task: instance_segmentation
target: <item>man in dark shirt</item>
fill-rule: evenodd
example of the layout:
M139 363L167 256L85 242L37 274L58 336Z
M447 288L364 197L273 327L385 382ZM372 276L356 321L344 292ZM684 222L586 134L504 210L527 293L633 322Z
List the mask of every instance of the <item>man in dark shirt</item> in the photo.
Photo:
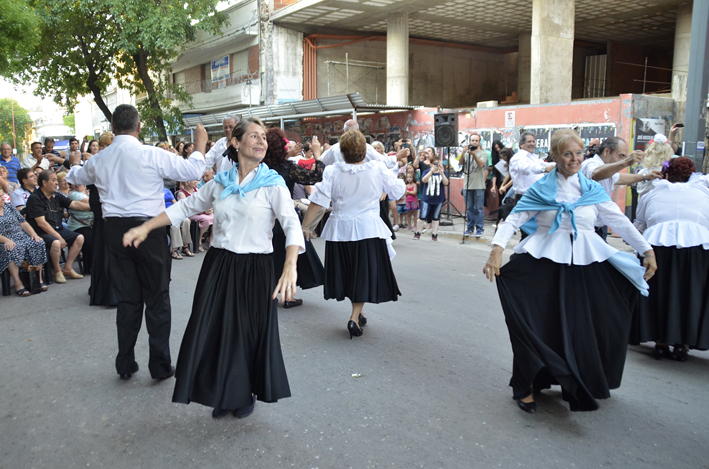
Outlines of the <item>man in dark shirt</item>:
M38 177L38 187L27 200L26 209L26 216L27 220L39 236L43 238L46 244L49 256L53 264L55 283L66 283L66 278L79 279L84 277L74 271L72 266L83 245L84 239L83 235L62 228L63 209L84 210L90 210L88 202L82 201L73 201L57 191L57 175L51 170L43 170ZM64 269L62 271L59 264L61 249L70 245Z
M61 152L54 150L55 141L52 137L45 138L45 146L43 149L43 154L47 158L52 162L52 170L56 171L60 169L64 162L67 157L66 152L62 151Z

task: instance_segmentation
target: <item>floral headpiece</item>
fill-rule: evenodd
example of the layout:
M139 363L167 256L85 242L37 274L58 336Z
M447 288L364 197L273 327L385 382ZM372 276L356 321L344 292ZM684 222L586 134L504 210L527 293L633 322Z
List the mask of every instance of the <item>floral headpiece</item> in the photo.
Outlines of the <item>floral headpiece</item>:
M664 161L662 165L663 171L667 171L669 169L670 165L670 161Z
M655 142L663 144L667 143L668 141L667 137L665 135L658 133L653 137L653 142Z

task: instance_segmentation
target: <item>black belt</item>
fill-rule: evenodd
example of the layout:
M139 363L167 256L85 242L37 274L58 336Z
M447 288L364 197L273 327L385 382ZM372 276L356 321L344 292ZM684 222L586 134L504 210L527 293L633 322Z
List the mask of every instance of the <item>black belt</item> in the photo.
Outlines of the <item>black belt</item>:
M105 220L107 222L111 221L112 222L126 221L141 222L146 222L152 219L152 217L106 217Z

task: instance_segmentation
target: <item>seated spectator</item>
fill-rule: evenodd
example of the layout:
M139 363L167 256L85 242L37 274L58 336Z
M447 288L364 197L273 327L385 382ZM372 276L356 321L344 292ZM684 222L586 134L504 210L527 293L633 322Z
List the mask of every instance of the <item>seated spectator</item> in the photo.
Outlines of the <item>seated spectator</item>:
M31 294L24 286L19 275L19 269L26 260L29 266L35 267L39 270L41 291L47 291L47 286L42 283L42 266L46 261L46 252L44 243L11 203L5 203L4 198L0 197L0 245L0 274L7 268L14 280L17 295L25 297Z
M27 200L26 211L26 218L34 230L45 242L53 267L55 282L60 283L66 283L66 277L74 279L84 278L73 270L72 266L84 243L84 237L77 233L62 228L63 209L90 210L88 201L72 201L57 191L57 175L51 170L41 171L38 181L38 187ZM60 267L60 259L61 249L69 245L66 261L63 271Z
M181 249L183 254L189 257L193 257L194 255L189 249L188 243L184 240L190 240L191 236L190 227L192 222L187 218L181 222L179 228L172 225L170 225L170 233L172 256L173 259L180 260L183 258L179 251ZM169 189L165 188L164 193L165 207L166 209L176 203L175 197Z
M208 182L214 179L214 171L211 169L207 169L204 174L202 178L198 183L196 187L199 189L203 186Z
M193 221L199 223L200 233L199 237L200 241L198 252L203 252L204 250L201 244L202 236L213 223L214 218L213 213L213 208L188 218ZM177 194L177 200L181 200L186 198L198 191L196 187L197 181L196 181L181 182L181 188ZM209 243L211 244L212 238L210 235Z
M84 237L84 242L82 248L82 252L84 260L84 274L90 274L93 260L93 231L94 213L91 211L68 209L69 217L67 221L67 229L80 234ZM70 191L68 194L68 198L73 201L83 201L89 204L89 195L85 185L76 185L70 184Z
M68 197L71 190L70 185L66 179L66 172L59 172L57 175L58 191L62 193L62 195Z
M39 142L33 142L31 145L31 155L27 156L23 159L21 164L22 168L29 168L33 170L39 168L42 170L50 169L52 162L42 154L42 144Z
M195 146L193 142L185 142L183 150L182 155L184 159L188 159L195 148Z
M17 182L17 173L21 167L19 160L12 153L12 148L9 143L3 142L0 146L0 166L5 167L8 172L8 180L13 182Z
M82 156L82 160L85 161L89 159L93 156L98 153L99 149L99 144L98 140L93 139L89 140L87 135L82 142L80 152ZM85 145L88 141L88 146L84 152Z
M9 174L7 170L4 166L0 166L0 187L3 191L3 196L6 203L11 202L11 195L19 186L17 182L9 181Z
M22 210L25 206L28 198L36 188L37 182L37 176L33 170L28 168L21 168L17 174L20 186L11 194L11 201L18 211Z
M104 149L112 143L114 136L112 133L107 131L108 132L105 132L100 135L98 140L99 150L100 151Z
M43 153L44 157L48 159L52 164L52 168L49 168L56 172L64 163L67 156L66 152L54 150L55 142L53 138L49 137L45 139L45 146L43 149Z

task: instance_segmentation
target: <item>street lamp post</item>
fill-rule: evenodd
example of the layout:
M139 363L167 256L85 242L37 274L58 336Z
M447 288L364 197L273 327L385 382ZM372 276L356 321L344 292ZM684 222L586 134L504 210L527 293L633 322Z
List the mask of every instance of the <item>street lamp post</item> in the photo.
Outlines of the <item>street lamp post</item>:
M14 112L14 101L12 97L11 98L11 107L12 121L13 141L13 149L15 154L17 154L16 139L15 125Z

